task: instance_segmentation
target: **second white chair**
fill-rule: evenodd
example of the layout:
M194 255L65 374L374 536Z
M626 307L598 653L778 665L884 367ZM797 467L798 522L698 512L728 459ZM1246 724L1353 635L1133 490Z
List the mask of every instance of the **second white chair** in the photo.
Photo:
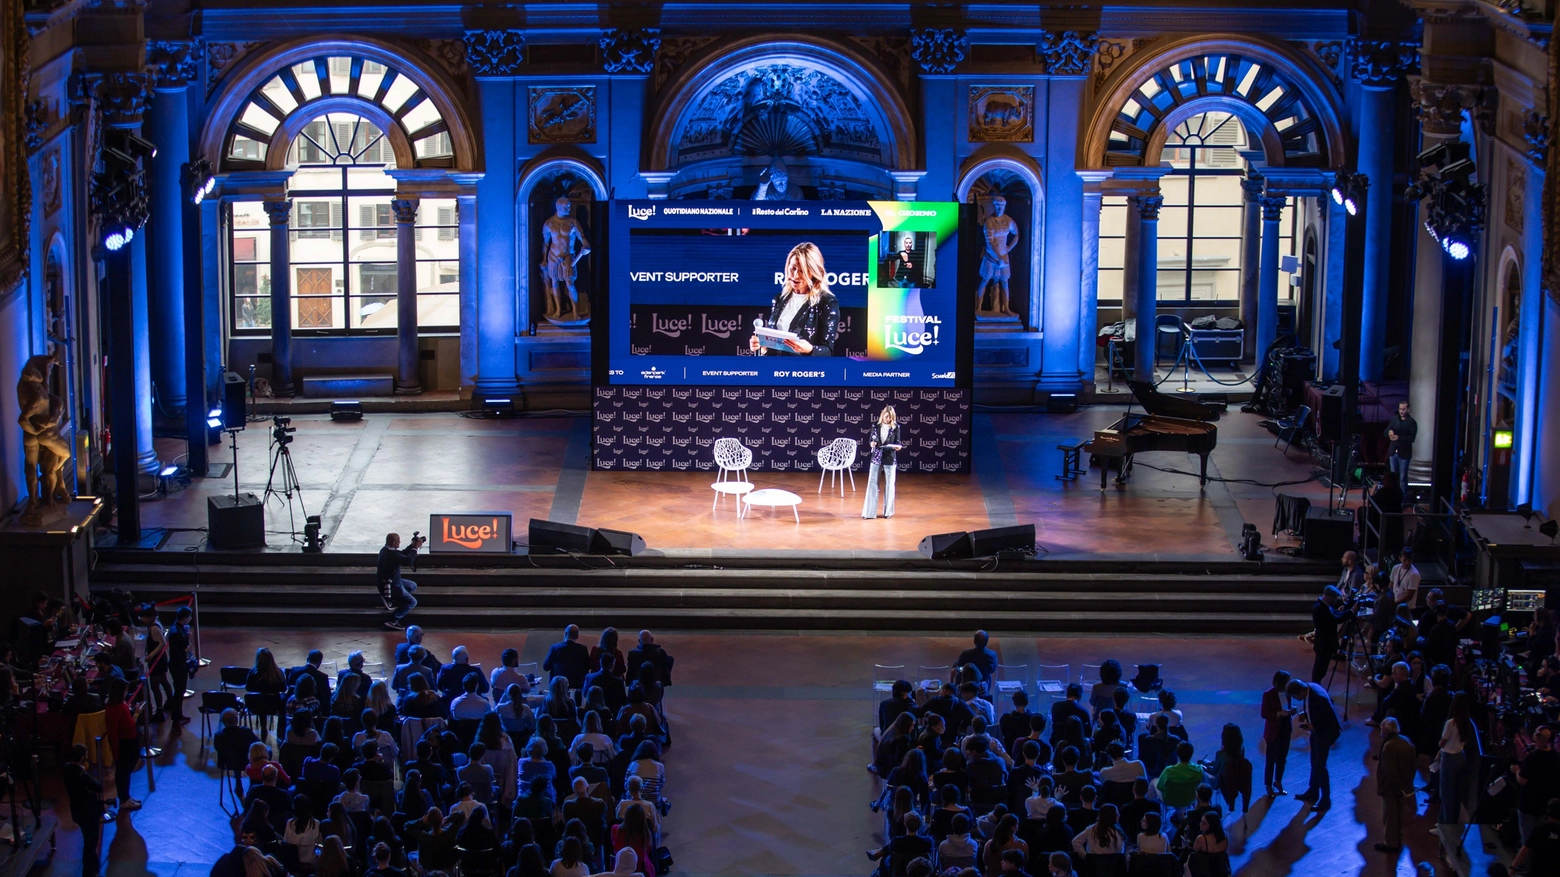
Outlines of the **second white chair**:
M858 445L855 439L841 437L820 448L816 451L820 469L820 484L817 492L821 493L825 474L829 475L831 487L838 480L840 491L840 496L844 496L844 477L840 476L842 471L849 476L852 492L856 492L852 467L858 456Z

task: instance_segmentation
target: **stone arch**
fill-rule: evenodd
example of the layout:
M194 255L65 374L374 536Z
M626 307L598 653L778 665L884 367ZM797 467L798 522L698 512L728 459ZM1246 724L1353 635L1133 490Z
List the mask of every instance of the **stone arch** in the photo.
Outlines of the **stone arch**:
M1027 187L1031 202L1027 218L1027 228L1021 227L1019 245L1028 256L1025 278L1029 287L1021 303L1025 325L1038 325L1041 311L1044 273L1044 210L1045 193L1041 171L1032 158L1011 147L991 146L978 152L960 169L955 189L957 200L962 203L975 203L980 183L1005 176Z
M739 166L747 156L804 156L808 166L829 177L860 178L862 170L872 169L885 192L893 190L887 171L915 169L917 162L917 140L912 114L898 86L879 64L846 44L799 34L753 36L725 44L684 68L666 86L648 127L643 165L646 172L673 173L723 163Z
M397 146L397 158L414 153L408 136L447 134L450 141L450 156L416 161L420 166L473 170L479 165L475 130L454 82L433 63L414 52L390 42L364 37L331 37L298 39L245 59L208 105L199 143L199 153L221 169L230 141L246 110L260 96L262 87L280 74L306 62L341 56L382 65L416 89L395 109L376 109L381 118L408 111L425 100L438 114L437 127L432 125L409 131L398 123L386 129ZM294 108L277 107L285 112L278 130L304 115L314 118L326 110L320 108L328 100L336 111L346 110L370 117L366 110L381 104L372 93L365 95L355 89L349 94L334 92L299 102ZM360 84L355 72L350 82ZM265 165L274 163L269 154ZM275 158L277 168L282 158Z
M1083 156L1089 167L1155 166L1168 135L1182 120L1208 110L1237 115L1254 139L1262 143L1267 166L1331 167L1344 159L1345 149L1339 110L1340 95L1323 73L1287 46L1232 35L1190 36L1170 42L1109 78L1085 132Z
M517 252L521 262L516 273L518 280L517 298L522 314L527 315L521 327L545 317L539 270L540 223L545 221L545 205L532 204L539 195L550 201L558 194L568 193L576 199L587 192L594 203L605 203L611 198L603 168L593 159L581 153L558 151L543 154L521 168L519 184L516 191ZM583 297L595 289L587 289L587 280L606 277L600 265L593 263L581 267L577 285ZM606 229L585 209L579 217L587 225L586 232L599 237ZM591 243L600 252L606 242L592 238ZM581 208L589 208L591 204L580 204ZM539 192L545 187L554 191Z

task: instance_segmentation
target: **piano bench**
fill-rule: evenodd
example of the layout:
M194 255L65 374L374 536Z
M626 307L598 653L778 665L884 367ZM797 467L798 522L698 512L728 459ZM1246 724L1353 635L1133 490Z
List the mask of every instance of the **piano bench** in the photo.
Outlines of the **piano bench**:
M1089 439L1078 439L1070 444L1065 443L1057 445L1057 450L1062 451L1062 469L1061 474L1055 476L1057 480L1068 481L1075 481L1085 470L1081 460L1081 452L1084 445L1088 443Z

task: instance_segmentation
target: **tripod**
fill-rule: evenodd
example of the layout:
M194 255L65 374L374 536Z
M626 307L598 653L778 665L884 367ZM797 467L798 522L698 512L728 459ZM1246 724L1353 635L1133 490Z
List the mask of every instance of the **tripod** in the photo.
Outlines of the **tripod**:
M1357 671L1363 678L1369 671L1371 664L1371 648L1368 624L1362 624L1359 612L1352 612L1340 627L1340 644L1345 666L1345 688L1343 702L1343 720L1347 722L1350 703L1352 678ZM1329 674L1326 687L1330 690L1336 675L1337 665L1335 661Z
M299 536L292 508L295 492L300 513L307 519L307 513L289 447L292 438L284 435L279 438L273 436L270 471L263 499L267 505L273 496L285 497L289 514L290 534L296 542ZM280 489L276 485L278 473L281 477Z

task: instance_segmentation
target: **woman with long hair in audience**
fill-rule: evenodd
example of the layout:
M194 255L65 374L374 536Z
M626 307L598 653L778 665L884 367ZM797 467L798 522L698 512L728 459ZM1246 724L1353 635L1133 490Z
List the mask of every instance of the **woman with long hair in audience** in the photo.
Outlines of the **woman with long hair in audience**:
M411 675L409 683L409 692L402 700L399 706L399 714L404 717L425 719L432 718L447 718L447 707L437 691L432 689L426 676L421 673Z
M351 751L350 742L345 735L345 727L341 718L332 715L325 722L322 737L322 744L334 744L338 753L334 763L339 769L344 770L350 767L355 760L355 753Z
M254 664L247 676L245 686L246 692L282 696L287 692L287 684L285 676L270 650L264 647L257 649ZM272 715L261 715L260 737L264 737L271 732Z
M1006 813L997 823L991 837L984 845L979 863L984 869L987 877L1000 877L1002 870L1002 853L1014 848L1028 856L1028 844L1015 835L1020 821L1014 814Z
M357 841L354 826L344 805L339 800L331 802L327 810L327 818L321 824L321 834L328 837L333 836L339 838L342 846L349 848L357 848Z
M288 821L284 827L283 842L295 848L299 863L306 867L315 861L315 849L321 838L320 823L314 819L311 802L304 794L293 796L293 806L294 818Z
M625 811L623 821L611 829L612 846L616 850L632 850L638 857L644 877L656 877L656 871L650 853L654 848L653 835L648 821L642 809L635 808Z
M384 680L377 680L370 686L365 703L365 709L371 709L375 713L378 725L382 729L393 729L398 718L398 713L388 685Z
M645 702L653 707L661 702L664 692L664 687L660 680L658 671L653 663L646 661L641 663L637 671L638 675L634 685L639 687L644 691Z
M952 826L958 816L965 816L970 827L974 827L975 819L973 812L964 805L959 787L949 784L938 789L935 796L940 806L931 811L927 824L929 833L939 845L953 830Z
M1110 766L1111 762L1106 750L1111 743L1122 743L1124 747L1127 743L1122 731L1116 712L1112 709L1106 709L1098 715L1098 726L1091 738L1090 745L1094 753L1094 769L1101 769Z
M548 868L539 845L535 843L527 843L519 847L518 859L515 867L510 873L511 877L550 877Z
M1054 727L1051 742L1054 754L1053 766L1058 769L1062 768L1061 755L1070 747L1076 749L1079 757L1078 765L1086 769L1092 763L1089 742L1085 735L1083 724L1077 716L1065 716Z
M278 774L278 787L286 789L292 785L292 780L280 763L271 759L269 748L259 741L251 744L248 751L248 763L244 771L251 787L261 784L263 771L268 766L274 766Z
M243 858L243 864L245 877L287 877L287 870L278 860L268 855L258 848L251 846L244 851Z
M1473 772L1468 765L1480 757L1480 747L1476 727L1471 718L1471 703L1467 692L1458 692L1453 696L1450 710L1439 740L1439 823L1446 825L1459 823L1461 805L1466 797L1466 780Z
M421 771L412 768L406 772L403 778L403 787L398 797L398 812L408 819L414 818L418 814L426 814L429 809L435 806L433 796L424 788Z
M269 848L277 842L278 838L274 828L270 823L270 808L266 801L259 798L253 798L249 802L241 822L239 833L246 843L255 846L263 846Z
M584 724L593 715L597 717L603 732L610 734L615 731L615 714L606 702L604 690L599 686L592 686L585 691L585 701L580 721Z
M593 748L593 760L599 766L610 762L617 754L616 746L609 735L603 733L600 714L594 711L585 712L584 730L574 738L569 747L573 764L578 764L578 749L582 743L590 743ZM596 692L601 689L591 689Z
M581 843L581 859L588 872L596 870L601 861L597 847L590 839L588 830L580 819L576 818L568 820L564 827L560 846L570 838L576 838Z
M1158 694L1158 698L1161 708L1154 715L1165 716L1169 727L1180 727L1183 723L1183 713L1177 707L1177 698L1174 692L1168 689L1163 689Z
M332 700L330 714L343 720L344 724L357 722L363 707L363 698L357 691L361 679L355 674L348 673L340 676L335 694Z
M585 845L589 841L582 841L578 836L566 836L558 842L556 856L549 869L550 877L588 877L592 870L585 864Z
M1119 812L1114 804L1106 804L1100 807L1095 824L1086 828L1075 836L1072 841L1072 849L1079 857L1084 857L1119 854L1125 852L1126 838L1118 826Z
M600 667L600 658L604 653L613 655L614 660L613 671L620 679L625 677L625 673L627 669L624 656L619 647L619 634L615 628L607 627L602 631L597 645L590 650L588 660L588 666L592 668Z
M874 753L873 771L879 776L885 778L902 761L905 754L913 745L914 715L907 711L897 716L880 738Z
M967 798L969 785L966 759L956 748L950 747L942 751L941 768L930 777L933 788L940 789L951 784L960 790L961 797Z
M1243 732L1236 723L1225 723L1221 733L1221 746L1208 770L1212 785L1219 790L1232 813L1241 812L1239 802L1244 794L1244 807L1249 810L1251 789L1251 765L1244 752Z
M314 863L314 877L353 877L354 871L346 853L344 840L338 835L329 835L324 837L320 845L320 853Z
M628 777L637 777L641 779L646 797L653 800L664 797L667 775L666 767L660 760L660 747L652 740L646 740L639 744L625 773L625 783Z
M1191 873L1203 877L1228 877L1231 873L1231 867L1228 855L1228 839L1221 822L1221 814L1216 809L1203 814L1198 827L1199 831L1193 842L1192 854L1188 863Z
M891 770L885 782L884 790L871 809L876 812L888 796L889 790L899 787L909 787L923 809L930 810L929 781L924 753L919 748L912 748L907 751L900 763Z
M913 790L905 786L889 786L891 793L891 800L886 817L886 824L885 835L890 838L899 836L904 833L904 820L907 815L913 812L917 812L916 797Z
M458 844L463 850L497 850L499 845L497 835L490 820L489 811L486 805L478 804L471 812L466 824L461 830L458 836Z
M311 709L302 709L292 714L288 722L288 726L285 743L314 748L321 743L320 735L314 726L315 715ZM305 675L301 681L312 681Z
M524 692L518 684L512 684L507 687L495 709L495 713L504 731L518 740L527 740L534 733L536 726L536 716L532 709L525 703Z
M560 676L554 676L549 683L549 689L543 704L543 712L546 716L556 719L577 720L578 711L573 700L569 695L569 687L567 678Z
M500 718L496 712L489 712L480 720L475 740L483 744L486 750L479 761L493 768L500 800L506 804L513 801L517 793L517 756L510 736L504 732Z
M405 843L399 833L398 834L388 816L381 814L372 821L372 835L366 843L367 849L371 850L381 843L386 844L391 850L391 866L400 869L405 868L407 860Z
M287 699L284 705L288 716L292 717L302 710L306 710L312 713L317 713L320 707L320 702L317 696L315 680L310 674L302 674L297 680L292 693Z

